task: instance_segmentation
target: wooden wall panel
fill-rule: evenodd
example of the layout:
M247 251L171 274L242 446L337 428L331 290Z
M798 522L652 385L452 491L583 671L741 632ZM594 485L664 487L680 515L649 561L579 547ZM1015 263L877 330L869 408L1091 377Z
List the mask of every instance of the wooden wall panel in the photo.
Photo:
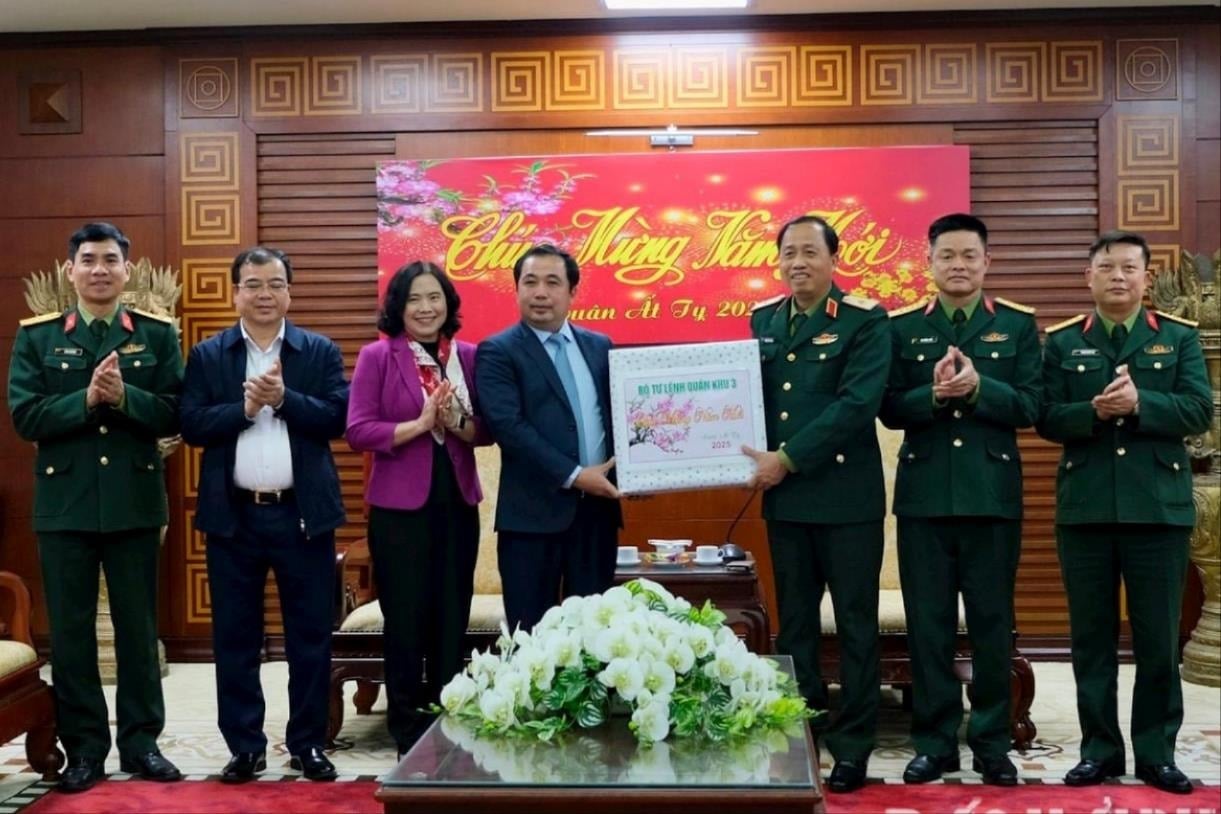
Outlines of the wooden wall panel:
M133 216L161 215L164 210L164 160L161 155L17 159L0 159L0 178L4 179L6 191L0 198L0 218L42 217L88 219L104 213L117 220Z

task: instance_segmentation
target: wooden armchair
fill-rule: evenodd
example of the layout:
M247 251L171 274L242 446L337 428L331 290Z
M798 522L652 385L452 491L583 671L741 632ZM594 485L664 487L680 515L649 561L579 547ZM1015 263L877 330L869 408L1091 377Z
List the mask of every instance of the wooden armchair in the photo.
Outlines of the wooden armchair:
M8 572L0 572L0 744L24 733L26 755L31 767L49 781L57 778L59 769L64 764L64 756L56 744L56 727L54 698L50 687L40 678L40 669L44 663L34 648L30 623L31 599L28 590L18 575Z

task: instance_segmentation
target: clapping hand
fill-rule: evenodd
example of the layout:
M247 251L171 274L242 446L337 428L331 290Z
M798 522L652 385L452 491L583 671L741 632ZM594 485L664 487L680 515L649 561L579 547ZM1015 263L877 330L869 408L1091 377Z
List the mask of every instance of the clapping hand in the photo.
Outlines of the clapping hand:
M439 416L444 416L448 412L450 400L452 396L452 384L447 381L443 381L432 393L427 395L419 417L417 421L420 429L424 432L429 432L436 427ZM443 425L445 420L441 418Z
M247 379L244 383L244 404L246 416L253 418L263 406L269 406L274 409L279 407L283 402L285 397L285 389L282 372L281 362L277 358L266 373Z
M942 402L955 398L965 398L974 393L979 384L979 377L971 359L960 351L957 347L951 346L934 368L933 394L935 399Z
M94 370L91 380L86 392L87 406L91 409L96 407L100 404L110 404L116 406L121 403L124 391L124 385L120 371L117 352L112 351Z
M1134 383L1131 378L1127 365L1120 365L1116 371L1116 377L1102 392L1094 397L1091 402L1099 419L1106 421L1114 417L1132 414L1136 409L1138 402L1139 395Z

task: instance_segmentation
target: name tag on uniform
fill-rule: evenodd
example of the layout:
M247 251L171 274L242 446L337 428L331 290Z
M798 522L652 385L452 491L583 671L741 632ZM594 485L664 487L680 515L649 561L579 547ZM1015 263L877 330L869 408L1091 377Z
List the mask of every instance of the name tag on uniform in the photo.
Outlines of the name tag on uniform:
M839 339L837 334L822 333L821 335L814 337L811 341L813 345L826 345L834 343Z
M1172 345L1155 344L1145 348L1144 352L1149 355L1165 355L1173 353L1174 349Z
M910 343L916 345L935 344L939 342L940 338L936 336L930 337L913 337Z
M980 337L980 341L987 343L994 343L1003 342L1009 339L1009 335L997 332L994 332L987 334Z
M1095 348L1073 348L1071 354L1074 357L1091 357L1098 356L1101 352Z
M118 354L130 354L142 352L146 349L146 345L140 344L129 344L118 348Z
M768 336L764 336L759 338L760 344L771 344L775 343L775 338Z
M53 349L53 354L57 356L83 356L83 349L76 347L68 347L60 348L58 347Z

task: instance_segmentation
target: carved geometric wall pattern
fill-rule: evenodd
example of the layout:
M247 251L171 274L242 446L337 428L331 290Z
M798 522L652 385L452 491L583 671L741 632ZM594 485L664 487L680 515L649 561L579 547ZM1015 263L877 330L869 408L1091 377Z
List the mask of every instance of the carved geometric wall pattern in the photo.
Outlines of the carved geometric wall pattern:
M252 98L251 115L256 116L300 116L303 110L304 86L308 60L304 58L252 58L251 63L251 92Z
M726 68L728 61L727 48L677 48L673 56L673 74L669 107L674 108L709 108L718 109L727 107L728 103Z
M194 528L194 519L197 512L193 509L185 509L184 513L185 529L187 530L185 552L185 558L189 561L204 561L206 557L206 544L205 535Z
M670 53L668 49L627 49L614 51L613 57L614 71L613 94L613 107L617 110L664 110L668 103L667 87L670 76Z
M560 111L573 110L602 110L605 106L605 54L598 50L581 51L557 51L552 53L554 67L548 82L547 109Z
M305 115L331 115L358 114L362 112L362 77L361 58L357 56L325 56L311 58L309 90Z
M82 96L82 74L80 70L37 70L19 72L17 76L18 134L58 135L79 133L83 131Z
M1069 101L1100 101L1102 97L1102 41L1082 42L1051 42L1047 54L1048 62L1043 73L1043 102Z
M215 59L179 59L179 118L212 118L235 117L241 114L238 89L238 60L234 58L219 58Z
M798 51L797 76L790 105L799 106L848 106L852 104L853 75L852 52L851 46L801 46Z
M789 46L742 47L737 54L738 67L736 100L739 107L781 107L789 104L789 90L796 63L796 48Z
M377 113L419 113L423 108L424 87L427 59L426 55L380 55L371 57L372 91L372 112Z
M1116 43L1116 99L1121 100L1175 100L1179 99L1178 80L1178 39L1118 39Z
M1118 142L1119 148L1117 152L1118 172L1122 175L1140 174L1146 170L1178 169L1179 165L1179 117L1172 115L1133 115L1117 117Z
M543 109L545 89L550 68L550 53L545 51L508 53L496 52L491 53L492 77L492 111L497 112L537 112Z
M974 104L977 100L977 46L973 44L927 44L922 48L921 81L919 86L918 101L923 104Z
M235 323L236 318L232 310L202 312L184 312L181 320L184 347L189 348L215 334L226 329Z
M238 172L238 134L229 132L206 133L202 132L183 132L180 137L181 161L181 183L213 190L235 190L239 187Z
M198 496L198 486L201 469L202 457L202 449L194 446L184 446L183 451L185 455L185 464L182 468L183 490L184 497L192 498ZM185 524L182 528L191 528L191 524Z
M997 44L989 43L985 45L987 79L986 98L988 102L1037 102L1039 97L1041 73L1046 49L1045 43L1011 43Z
M185 582L190 599L187 606L187 623L207 623L211 621L211 606L209 585L205 563L199 563L187 562L186 567L186 578Z
M223 193L183 188L182 193L182 246L209 245L235 245L239 243L240 220L239 213L239 195L235 193Z
M230 262L226 259L196 258L185 258L181 261L182 281L182 303L184 310L198 311L203 310L225 310L231 306Z
M1165 270L1176 267L1178 263L1181 249L1178 244L1151 244L1149 246L1151 258L1148 267L1150 273L1154 276Z
M431 112L477 112L483 109L483 67L484 55L480 53L431 54L430 63L429 91L426 98L426 111Z
M1152 174L1117 179L1118 228L1137 231L1148 230L1174 231L1179 229L1179 171L1166 171Z
M860 50L861 74L860 105L909 105L913 103L918 79L916 75L919 58L919 47L914 45L861 45Z

